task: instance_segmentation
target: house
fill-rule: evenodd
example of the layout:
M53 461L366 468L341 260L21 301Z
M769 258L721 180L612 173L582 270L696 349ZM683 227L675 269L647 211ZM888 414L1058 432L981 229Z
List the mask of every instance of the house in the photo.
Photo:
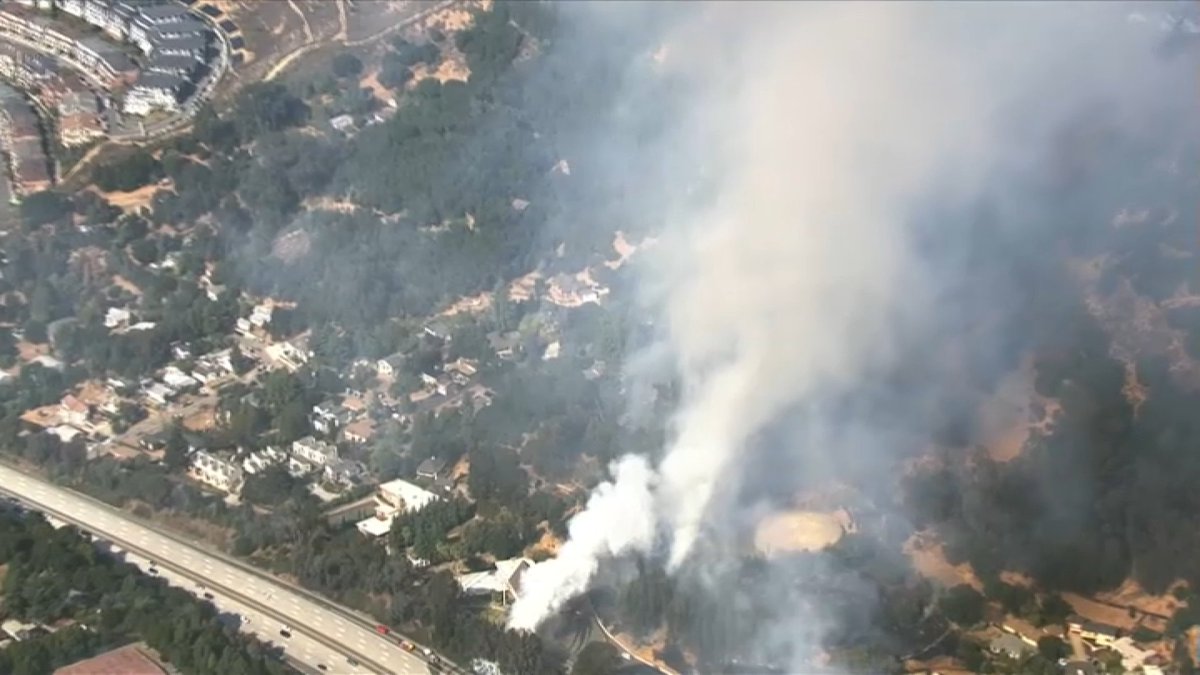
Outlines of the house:
M87 424L90 414L90 407L74 395L68 394L61 400L59 415L60 419L67 424L78 426L83 426Z
M196 379L174 366L169 366L163 370L162 381L169 387L177 391L186 391L196 387L200 384Z
M416 475L421 478L426 478L430 480L437 480L445 468L446 460L432 456L421 462L416 471Z
M353 117L347 113L330 119L330 126L340 133L348 134L355 129L355 125Z
M489 595L505 606L519 595L521 579L524 573L533 563L527 558L516 558L507 560L497 561L493 570L466 574L457 576L456 580L465 595Z
M488 342L498 358L505 360L514 360L519 354L522 340L519 332L515 331L511 331L504 333L496 331L487 335Z
M324 466L323 475L326 481L346 486L352 485L362 480L367 474L366 468L360 462L343 459L339 459Z
M54 671L52 675L105 675L118 673L122 675L165 675L168 671L158 663L144 644L134 643L62 667Z
M437 339L446 341L450 340L452 333L451 326L447 321L440 319L436 319L426 324L423 329L426 334Z
M465 386L470 383L471 378L477 374L477 364L471 360L460 357L454 361L443 365L443 371L448 374L453 382L461 386Z
M218 489L231 493L239 492L245 479L242 467L237 464L229 453L214 454L204 450L198 450L192 456L191 462L192 474L199 480Z
M343 437L348 441L353 443L362 444L370 440L374 434L374 426L371 420L364 418L351 423L345 426L343 432Z
M1118 637L1120 632L1118 628L1112 625L1089 621L1073 614L1068 619L1068 628L1070 632L1079 634L1082 638L1091 642L1100 647L1111 647Z
M106 313L104 321L105 327L112 329L122 327L130 323L132 316L130 310L122 308L109 308Z
M405 512L418 511L434 501L439 500L437 495L409 482L402 479L397 479L380 485L376 497L377 501L395 510Z
M1034 649L1029 647L1025 642L1015 635L1004 633L993 639L989 645L989 649L992 653L1005 655L1014 659L1021 659L1028 654L1032 653Z
M138 77L137 81L126 95L124 106L125 112L132 115L146 115L157 109L172 111L178 110L184 97L184 90L188 83L187 80L177 75L150 71L143 71Z
M1144 666L1145 662L1156 655L1155 650L1143 649L1137 646L1130 637L1122 637L1113 641L1110 648L1120 654L1122 661L1122 667L1127 671L1133 671L1140 667Z
M339 454L336 446L316 439L310 436L292 442L292 455L313 465L323 466L339 459Z
M62 370L64 366L63 362L53 357L46 355L35 357L30 363L35 363L45 368L56 370Z
M392 377L399 371L403 364L405 359L404 354L397 353L378 360L375 365L377 374L383 377Z
M37 624L24 622L14 619L8 619L0 623L0 629L14 640L19 642L37 636L39 631L44 632Z
M313 467L309 464L293 456L288 456L287 461L287 465L288 473L294 478L300 478L307 475L313 471Z
M585 282L578 277L565 274L558 274L550 279L547 286L547 298L551 303L561 307L573 308L589 303L598 303L601 297L609 292L607 288L593 282Z
M176 397L178 392L163 383L155 382L142 389L142 392L146 399L155 404L161 406L165 405Z
M335 406L332 402L327 401L313 406L309 419L312 426L316 431L325 434L331 434L338 428L338 417Z
M282 365L290 371L296 371L309 361L310 355L307 351L299 348L290 342L280 342L271 345L265 348L264 352L271 361Z
M267 468L273 466L283 463L287 458L284 453L273 447L268 447L252 453L243 460L242 465L243 471L249 475L254 475Z
M402 479L397 479L379 486L375 495L376 508L373 516L357 523L356 527L367 536L378 537L390 531L395 517L401 513L418 511L439 498L437 495Z
M64 443L69 443L84 432L72 426L64 425L60 425L47 429L47 432L55 436Z

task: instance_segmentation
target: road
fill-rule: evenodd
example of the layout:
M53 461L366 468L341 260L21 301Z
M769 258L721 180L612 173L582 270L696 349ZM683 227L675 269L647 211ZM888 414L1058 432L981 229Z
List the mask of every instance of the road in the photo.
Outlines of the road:
M175 535L141 523L132 516L90 498L0 465L0 493L11 495L35 509L81 528L136 557L153 560L159 573L200 595L207 591L222 603L250 618L240 627L282 648L289 658L334 673L393 673L397 675L427 675L433 672L423 659L402 649L394 639L377 634L368 620L329 601L287 585L262 571L201 548ZM286 639L279 632L288 627L291 637Z

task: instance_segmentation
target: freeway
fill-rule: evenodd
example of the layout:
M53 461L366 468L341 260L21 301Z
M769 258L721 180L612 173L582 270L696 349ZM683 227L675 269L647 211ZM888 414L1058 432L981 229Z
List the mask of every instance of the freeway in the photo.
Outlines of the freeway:
M404 651L394 639L377 633L371 623L356 614L278 581L265 573L203 549L179 537L141 523L132 516L90 498L0 465L0 493L11 495L35 509L80 528L170 572L173 578L192 582L197 588L253 611L245 628L282 647L291 659L303 662L338 654L338 662L317 661L332 673L393 673L397 675L427 675L433 671L418 655ZM296 649L291 642L298 636L303 636ZM279 634L286 629L292 637ZM313 656L316 650L325 656Z

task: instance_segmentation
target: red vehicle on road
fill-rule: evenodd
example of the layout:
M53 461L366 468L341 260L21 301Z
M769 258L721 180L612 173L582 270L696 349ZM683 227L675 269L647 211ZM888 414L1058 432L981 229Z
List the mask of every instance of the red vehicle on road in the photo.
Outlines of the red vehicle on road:
M382 635L386 635L390 633L390 629L386 626L378 623L375 627L376 632Z

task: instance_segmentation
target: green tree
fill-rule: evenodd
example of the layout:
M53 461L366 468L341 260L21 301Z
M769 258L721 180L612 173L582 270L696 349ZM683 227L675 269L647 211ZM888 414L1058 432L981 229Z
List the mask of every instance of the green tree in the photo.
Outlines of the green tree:
M1062 639L1056 636L1046 635L1038 639L1037 647L1040 654L1048 660L1054 662L1069 655L1071 650Z
M57 191L44 191L27 196L22 200L20 209L23 220L30 228L61 220L72 212L72 207L69 199Z
M617 648L607 643L588 643L575 658L575 664L571 668L571 675L614 675L624 664Z
M339 78L345 78L358 76L363 71L363 64L355 55L345 52L336 55L331 62L331 69L334 75Z
M939 606L947 618L964 627L972 626L982 621L985 598L971 586L965 584L961 584L947 590L940 599Z

